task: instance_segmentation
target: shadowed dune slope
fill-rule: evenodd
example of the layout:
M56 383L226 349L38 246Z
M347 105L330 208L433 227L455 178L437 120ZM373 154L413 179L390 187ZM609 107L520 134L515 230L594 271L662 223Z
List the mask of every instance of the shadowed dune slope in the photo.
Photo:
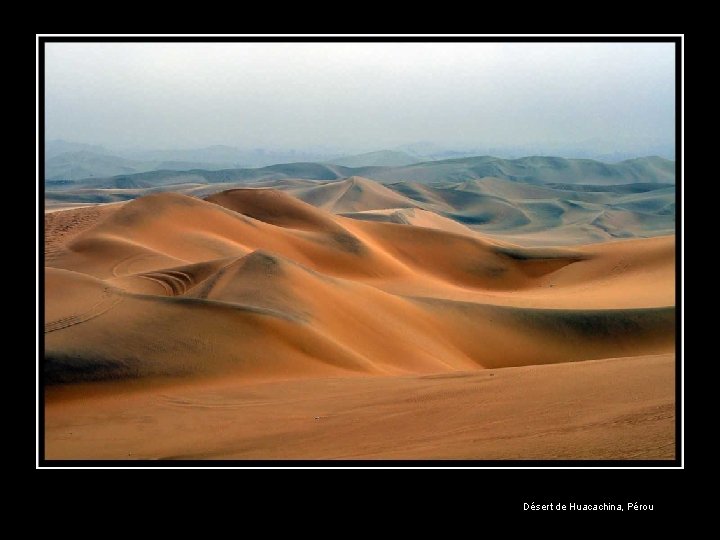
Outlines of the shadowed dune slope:
M204 200L173 193L152 194L123 204L55 212L46 216L48 256L46 263L45 372L50 382L225 374L264 379L343 375L425 373L557 363L602 358L666 353L674 348L674 236L564 248L525 248L485 237L431 211L412 208L412 199L367 180L354 178L347 181L307 188L301 198L314 200L313 205L272 189L237 189L215 194ZM400 216L387 221L333 215L338 212L366 212L365 206L375 206L373 216ZM448 198L426 191L437 206Z
M284 192L273 189L235 189L208 196L206 200L238 213L243 214L261 221L282 227L309 230L321 230L328 231L341 230L329 216L322 212L317 211L312 205L306 204Z

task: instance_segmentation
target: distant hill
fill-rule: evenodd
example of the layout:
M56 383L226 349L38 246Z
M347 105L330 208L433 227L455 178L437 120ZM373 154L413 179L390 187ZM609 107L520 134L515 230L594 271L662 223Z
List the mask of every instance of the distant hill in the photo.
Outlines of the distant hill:
M515 159L503 159L487 156L474 157L428 162L398 168L384 168L373 170L366 168L357 170L354 174L384 181L394 181L405 180L424 183L443 181L460 181L491 177L530 183L542 183L553 182L558 183L608 185L640 182L649 183L675 183L675 162L654 156L633 159L612 164L586 159L568 159L557 157L534 156Z
M45 180L76 180L88 178L104 178L127 174L133 174L157 170L181 170L202 169L215 170L228 167L227 165L199 162L175 161L138 161L107 154L101 154L85 150L61 153L46 159L45 164Z
M46 189L103 188L118 188L122 189L137 188L148 188L186 184L204 184L246 182L261 180L273 180L291 178L297 178L321 180L333 180L350 176L353 169L316 163L290 163L259 168L211 170L207 167L187 170L151 170L144 172L118 175L101 178L66 179L62 178L46 179Z
M85 152L91 152L95 154L108 155L112 153L102 146L71 142L63 140L50 140L45 142L45 159L48 159L64 153Z
M108 155L103 155L88 151L64 152L45 160L45 180L61 179L74 180L93 177L103 177L142 172L147 169L138 167L136 163L116 156Z
M202 184L244 182L298 178L314 180L333 180L356 176L387 182L407 181L424 184L439 182L460 182L490 177L532 184L548 183L578 185L586 184L601 185L614 185L638 183L675 183L675 162L658 157L645 157L610 164L584 159L568 159L556 157L531 157L509 160L486 156L477 157L428 162L398 167L349 167L318 163L287 163L258 168L212 170L208 167L200 167L195 170L153 170L149 172L108 175L104 178L77 179L81 169L73 169L77 174L72 178L54 175L47 180L63 180L63 182L46 182L47 189L153 187L187 183ZM112 166L123 166L122 162L111 161Z
M338 158L328 161L327 163L341 166L350 167L386 166L393 167L411 165L424 161L405 152L387 150L383 150Z
M84 178L103 178L125 174L132 174L160 170L190 170L195 169L214 170L265 167L276 164L300 162L320 162L332 156L326 153L307 151L278 151L263 149L242 149L230 146L220 145L191 149L149 150L123 150L111 151L101 146L76 143L60 140L46 141L45 150L45 180L76 180ZM419 162L417 158L396 163L402 165ZM392 165L390 160L379 164Z
M318 161L323 161L333 156L321 151L314 151L276 150L262 148L246 149L225 145L214 145L208 147L189 149L182 149L127 151L122 153L122 157L144 161L162 162L175 161L210 163L216 165L221 165L225 168L251 168L267 166L280 163Z

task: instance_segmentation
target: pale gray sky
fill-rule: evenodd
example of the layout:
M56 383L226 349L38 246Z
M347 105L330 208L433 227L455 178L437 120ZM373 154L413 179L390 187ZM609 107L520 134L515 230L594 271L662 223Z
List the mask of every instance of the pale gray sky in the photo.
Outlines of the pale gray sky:
M122 147L178 148L223 144L242 147L304 148L317 145L368 151L423 140L449 146L497 146L598 144L619 151L649 144L674 144L674 49L672 44L394 43L237 43L209 44L151 43L50 43L46 45L46 138Z

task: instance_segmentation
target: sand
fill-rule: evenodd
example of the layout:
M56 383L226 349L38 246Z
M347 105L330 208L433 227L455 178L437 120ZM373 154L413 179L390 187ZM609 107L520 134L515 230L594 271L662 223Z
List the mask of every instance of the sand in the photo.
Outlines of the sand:
M670 459L674 457L674 354L419 376L324 378L262 382L235 380L211 380L188 384L126 385L120 388L50 387L46 412L47 458L51 459L521 459Z
M201 199L175 193L153 194L127 202L46 213L45 361L47 458L307 458L648 459L673 457L674 289L675 235L561 247L526 247L496 236L492 238L426 209L397 206L408 199L368 179L354 178L304 191L302 199L274 189L233 189Z

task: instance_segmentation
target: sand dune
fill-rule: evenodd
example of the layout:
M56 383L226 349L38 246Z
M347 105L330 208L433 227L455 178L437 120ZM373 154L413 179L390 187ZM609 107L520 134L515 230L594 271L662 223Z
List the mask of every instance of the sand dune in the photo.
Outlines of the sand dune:
M428 208L451 207L453 194L415 186L412 197L425 197L426 209L413 206L412 198L366 179L352 178L342 182L299 187L291 182L299 197L268 188L235 189L209 195L206 200L175 193L158 193L123 203L46 213L45 381L63 388L49 394L51 454L59 457L78 449L59 436L75 406L66 400L76 385L113 389L103 394L109 417L116 414L110 395L122 388L138 388L137 408L169 385L189 385L194 393L218 384L219 377L235 387L275 381L272 392L295 391L294 385L280 380L338 378L363 404L368 392L382 392L386 383L353 382L379 377L402 395L418 384L445 379L417 379L419 375L478 372L522 366L517 384L537 384L533 366L545 366L542 377L619 377L629 365L648 366L659 376L672 362L639 359L674 351L674 236L559 247L532 248L490 238ZM211 455L207 449L180 443L178 447L144 447L138 456ZM307 445L307 455L343 457L349 448ZM636 406L607 406L601 424L621 414L646 414ZM474 382L458 385L459 396L442 400L445 407L459 406ZM637 363L589 364L580 361L637 356ZM499 455L496 446L470 446L464 451L487 457ZM222 445L212 455L226 457L255 455ZM405 454L380 447L359 455L400 457ZM433 457L467 455L450 445ZM80 451L99 458L106 451L90 445ZM330 401L336 399L333 388L316 382ZM523 454L523 444L501 453L506 457ZM648 402L665 404L669 398L663 390L662 399L653 393ZM299 450L269 457L304 456ZM552 368L550 363L583 368ZM584 391L580 384L566 395ZM417 454L432 453L432 444Z
M48 325L65 319L94 317L47 336L48 366L62 366L71 355L75 363L87 361L91 378L118 377L124 361L140 374L170 374L230 368L273 373L265 357L274 356L291 366L314 361L316 370L396 373L534 364L632 354L653 354L672 350L674 317L672 290L674 245L671 238L565 249L536 249L516 247L442 229L340 218L273 190L235 190L208 197L208 202L169 192L146 197L95 215L98 222L74 236L55 251L48 271ZM117 304L97 315L85 305L97 296L110 296ZM186 354L152 349L152 341L173 342ZM226 329L253 327L252 338L238 346L236 333ZM106 340L108 327L119 337L128 332L121 349ZM64 215L75 224L79 210L53 214L54 222ZM300 342L314 351L286 351ZM193 321L186 330L167 321ZM83 343L83 350L67 349L69 343ZM207 358L223 356L221 368ZM115 363L107 374L103 372L111 359ZM294 336L290 344L277 335ZM596 329L585 337L585 327ZM660 287L647 287L649 279Z
M316 211L314 207L307 205L285 193L274 189L236 189L205 197L208 201L266 223L292 229L333 231L342 229L338 227L332 218Z

